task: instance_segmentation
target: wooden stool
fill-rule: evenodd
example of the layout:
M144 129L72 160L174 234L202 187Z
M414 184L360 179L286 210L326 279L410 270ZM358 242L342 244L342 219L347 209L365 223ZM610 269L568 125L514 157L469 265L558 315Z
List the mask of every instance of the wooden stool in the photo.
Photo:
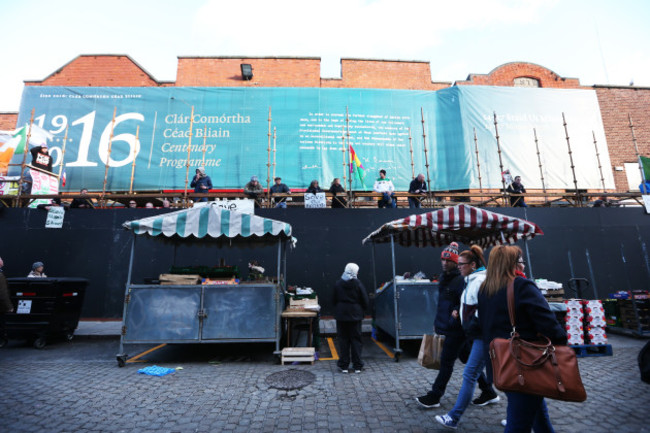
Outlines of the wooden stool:
M281 317L287 320L287 344L290 344L291 319L308 319L309 325L308 346L312 346L313 326L314 317L315 319L318 315L316 311L301 310L286 310L282 312Z

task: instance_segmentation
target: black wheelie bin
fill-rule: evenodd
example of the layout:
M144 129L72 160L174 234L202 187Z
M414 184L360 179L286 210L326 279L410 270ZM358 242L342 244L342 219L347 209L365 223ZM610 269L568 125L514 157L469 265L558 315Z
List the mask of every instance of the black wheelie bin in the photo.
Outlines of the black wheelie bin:
M4 329L0 329L0 347L4 346L9 339L24 339L33 342L34 347L40 349L44 348L49 338L56 337L62 337L69 341L73 338L74 332L77 328L88 280L80 278L8 278L7 281L14 312L5 314L4 319Z

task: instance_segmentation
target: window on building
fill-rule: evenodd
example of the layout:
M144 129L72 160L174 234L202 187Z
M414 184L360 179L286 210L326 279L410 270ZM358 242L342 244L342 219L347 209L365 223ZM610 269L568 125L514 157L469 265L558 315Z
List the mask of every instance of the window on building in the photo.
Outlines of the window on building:
M529 77L518 77L514 79L514 87L540 87L540 83L537 79Z

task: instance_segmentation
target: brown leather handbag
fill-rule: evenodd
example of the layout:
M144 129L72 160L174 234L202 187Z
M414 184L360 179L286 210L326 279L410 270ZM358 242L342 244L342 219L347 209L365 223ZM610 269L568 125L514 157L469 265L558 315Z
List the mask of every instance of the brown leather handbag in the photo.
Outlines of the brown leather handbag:
M511 339L495 338L490 344L490 355L493 373L494 386L501 391L511 391L537 395L563 401L582 402L586 400L587 396L581 379L577 360L574 350L570 347L563 345L553 345L550 340L543 335L539 341L527 341L521 338L516 330L514 308L514 282L509 282L507 289L507 296L508 308L512 328Z

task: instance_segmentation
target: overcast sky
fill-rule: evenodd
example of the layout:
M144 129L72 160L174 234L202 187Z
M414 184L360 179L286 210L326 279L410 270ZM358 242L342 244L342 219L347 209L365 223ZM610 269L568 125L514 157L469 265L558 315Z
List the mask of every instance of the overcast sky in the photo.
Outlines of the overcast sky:
M433 80L451 82L465 79L471 73L486 74L499 65L514 61L538 63L564 77L578 78L583 85L602 84L650 86L650 3L646 0L462 0L331 0L320 2L305 0L175 0L24 0L20 1L0 0L2 55L6 58L0 70L0 111L18 111L24 80L41 80L80 54L128 54L159 81L176 80L177 55L221 56L301 56L322 58L321 77L340 77L340 57L430 61Z

